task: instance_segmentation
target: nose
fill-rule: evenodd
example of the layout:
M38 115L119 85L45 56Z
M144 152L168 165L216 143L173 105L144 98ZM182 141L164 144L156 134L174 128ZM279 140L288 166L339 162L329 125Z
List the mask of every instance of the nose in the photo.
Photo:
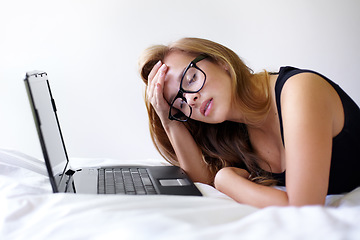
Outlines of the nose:
M185 93L184 96L186 99L188 104L192 107L196 106L196 104L200 96L199 92L195 93Z

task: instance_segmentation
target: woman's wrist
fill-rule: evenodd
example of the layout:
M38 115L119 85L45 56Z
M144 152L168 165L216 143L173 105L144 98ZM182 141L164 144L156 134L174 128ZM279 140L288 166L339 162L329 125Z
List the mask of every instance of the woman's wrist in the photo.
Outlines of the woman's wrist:
M179 127L180 126L184 127L182 123L178 121L167 119L164 121L162 121L163 128L164 128L166 132L168 132L175 127Z

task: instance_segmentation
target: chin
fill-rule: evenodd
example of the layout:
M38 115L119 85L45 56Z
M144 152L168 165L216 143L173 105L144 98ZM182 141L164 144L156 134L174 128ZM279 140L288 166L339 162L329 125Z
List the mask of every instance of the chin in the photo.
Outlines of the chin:
M211 124L216 124L224 122L227 120L225 117L220 117L225 115L213 113L212 114L208 116L203 116L202 114L199 118L199 116L194 117L196 118L190 118L197 121L206 123Z
M207 118L202 121L203 122L210 124L218 124L223 122L227 120L225 119L221 119L217 118L205 117Z
M220 113L213 112L209 117L208 115L209 120L209 124L211 120L211 123L215 124L220 123L222 123L228 120L226 119L225 114L221 113Z

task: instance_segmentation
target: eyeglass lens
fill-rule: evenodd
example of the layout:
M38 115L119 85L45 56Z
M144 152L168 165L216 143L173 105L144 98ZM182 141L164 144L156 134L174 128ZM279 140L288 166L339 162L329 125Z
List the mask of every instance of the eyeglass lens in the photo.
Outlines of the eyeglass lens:
M182 89L188 92L198 92L201 88L203 85L205 78L205 76L203 72L198 69L194 67L190 67L187 72L186 72L182 81L182 86L181 84Z
M181 98L177 98L174 102L171 109L171 114L174 118L182 121L187 119L191 115L191 111L192 111L189 105Z

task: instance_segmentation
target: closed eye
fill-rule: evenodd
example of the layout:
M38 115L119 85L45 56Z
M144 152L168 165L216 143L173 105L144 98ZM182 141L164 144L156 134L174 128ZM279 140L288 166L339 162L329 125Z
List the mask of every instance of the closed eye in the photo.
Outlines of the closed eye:
M186 87L184 88L187 88L197 81L198 80L197 76L197 72L196 71L192 73L190 71L188 75L186 75Z
M196 81L197 79L196 78L196 74L195 72L189 82L189 84L190 84Z
M184 105L184 103L185 101L181 99L180 104L179 108L180 107L179 109L182 109Z

